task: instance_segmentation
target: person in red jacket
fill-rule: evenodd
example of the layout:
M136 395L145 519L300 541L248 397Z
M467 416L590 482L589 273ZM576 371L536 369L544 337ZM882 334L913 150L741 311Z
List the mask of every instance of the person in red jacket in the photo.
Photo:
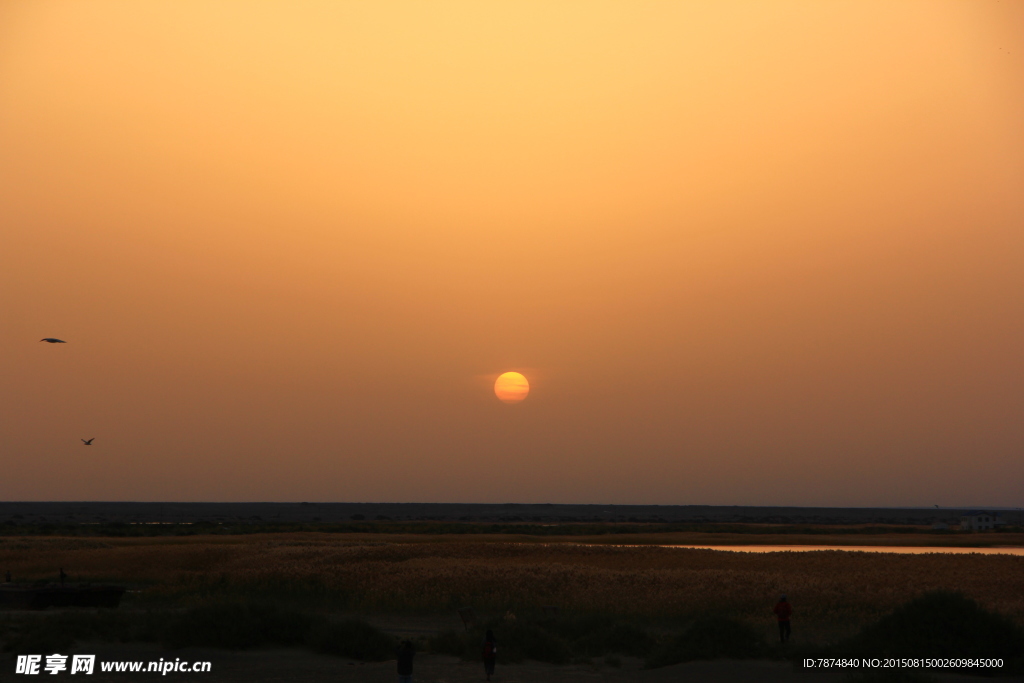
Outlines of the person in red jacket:
M774 614L777 616L780 636L780 642L784 643L787 642L790 636L790 619L792 612L792 608L790 604L787 600L787 596L783 594L773 610Z
M492 630L486 630L485 640L483 648L483 659L487 681L490 681L495 669L497 646L496 639Z

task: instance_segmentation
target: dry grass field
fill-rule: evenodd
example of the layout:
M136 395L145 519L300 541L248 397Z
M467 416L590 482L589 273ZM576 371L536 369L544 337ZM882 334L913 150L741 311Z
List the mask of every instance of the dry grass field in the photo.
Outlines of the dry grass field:
M828 633L856 628L927 590L958 590L985 606L1024 623L1024 557L997 555L902 555L837 551L755 554L616 544L606 536L597 544L532 538L295 534L135 538L25 537L0 539L0 571L10 570L18 582L55 578L62 567L73 581L120 582L134 589L125 604L187 605L218 597L258 597L295 601L335 611L366 614L449 614L466 605L487 616L529 611L556 604L563 612L596 613L658 620L717 613L755 622L770 619L770 608L780 592L789 593L801 629ZM664 543L686 543L687 538L663 538Z

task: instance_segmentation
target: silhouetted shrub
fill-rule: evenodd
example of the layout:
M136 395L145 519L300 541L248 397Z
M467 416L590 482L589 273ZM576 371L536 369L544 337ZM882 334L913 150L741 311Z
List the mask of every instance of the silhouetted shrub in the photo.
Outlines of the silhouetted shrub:
M71 647L76 638L76 634L72 631L68 630L48 628L46 622L41 620L37 623L25 624L21 629L12 629L5 634L4 651L20 654L36 654L66 651Z
M351 619L339 622L318 621L311 627L306 643L316 652L353 658L363 661L383 661L394 658L397 644L396 639L361 620Z
M215 603L194 608L169 619L163 631L163 640L172 647L197 646L244 649L271 644L285 646L298 645L304 643L313 621L310 616L291 610L286 610L271 604L247 603Z
M928 593L907 603L874 624L867 627L856 637L838 646L837 651L858 655L876 657L921 657L1004 658L1004 672L1019 669L1024 650L1024 634L1016 624L1005 616L988 611L972 600L958 593L940 591Z
M433 653L450 655L469 660L469 654L475 646L479 637L475 634L463 633L449 630L437 634L428 639L428 647Z
M499 658L505 662L517 662L526 659L554 663L562 663L607 655L620 654L643 657L650 653L656 640L645 630L629 622L616 621L600 615L565 615L556 619L520 619L515 621L495 620L478 629L468 632L445 631L429 639L428 645L432 652L451 655L474 661L481 657L485 628L492 628L499 639Z
M265 646L305 646L317 652L348 657L365 661L381 661L394 657L395 639L363 621L351 619L335 623L322 616L316 616L270 604L227 602L201 606L169 619L163 630L163 640L172 647L197 646L243 649Z
M21 653L50 653L68 649L76 640L132 641L152 639L152 620L148 614L130 618L126 615L104 611L94 612L73 612L69 611L34 616L16 621L8 620L3 631L4 647L6 651Z
M498 647L498 661L506 663L520 662L526 659L559 664L569 662L573 653L565 639L538 624L522 621L513 623L502 622L498 625L492 627L496 634ZM463 633L448 631L439 634L428 640L428 645L433 652L457 656L468 661L475 661L482 657L484 629Z
M640 657L644 657L650 654L655 645L655 639L645 630L629 623L612 623L583 635L572 643L572 648L575 652L588 656L599 656L614 653Z
M663 643L654 649L647 661L647 668L655 668L687 661L726 658L737 659L758 657L765 653L766 645L758 633L749 624L724 617L706 617L697 620L682 634Z
M557 664L567 663L573 654L571 648L564 638L538 624L520 621L510 624L506 624L496 631L499 647L499 656L503 661L512 662L528 659ZM477 649L482 651L482 637Z

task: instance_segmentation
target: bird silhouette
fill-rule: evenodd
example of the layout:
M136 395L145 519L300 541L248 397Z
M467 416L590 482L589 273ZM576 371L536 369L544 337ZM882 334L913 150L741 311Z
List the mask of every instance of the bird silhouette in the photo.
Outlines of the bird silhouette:
M68 343L63 340L55 338L44 338L39 341L43 342L47 342L52 344L57 343Z
M92 445L93 440L94 442L95 437L93 437L88 440L82 439L81 440L84 444L85 445Z

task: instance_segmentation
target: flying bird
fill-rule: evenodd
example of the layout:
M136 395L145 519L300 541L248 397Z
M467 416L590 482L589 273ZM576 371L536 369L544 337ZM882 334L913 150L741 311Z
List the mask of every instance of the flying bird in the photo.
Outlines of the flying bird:
M47 342L52 344L57 343L68 343L63 340L55 338L44 338L39 341L43 342Z
M94 442L95 437L93 437L88 440L82 439L81 440L84 444L85 445L92 445L93 440Z

